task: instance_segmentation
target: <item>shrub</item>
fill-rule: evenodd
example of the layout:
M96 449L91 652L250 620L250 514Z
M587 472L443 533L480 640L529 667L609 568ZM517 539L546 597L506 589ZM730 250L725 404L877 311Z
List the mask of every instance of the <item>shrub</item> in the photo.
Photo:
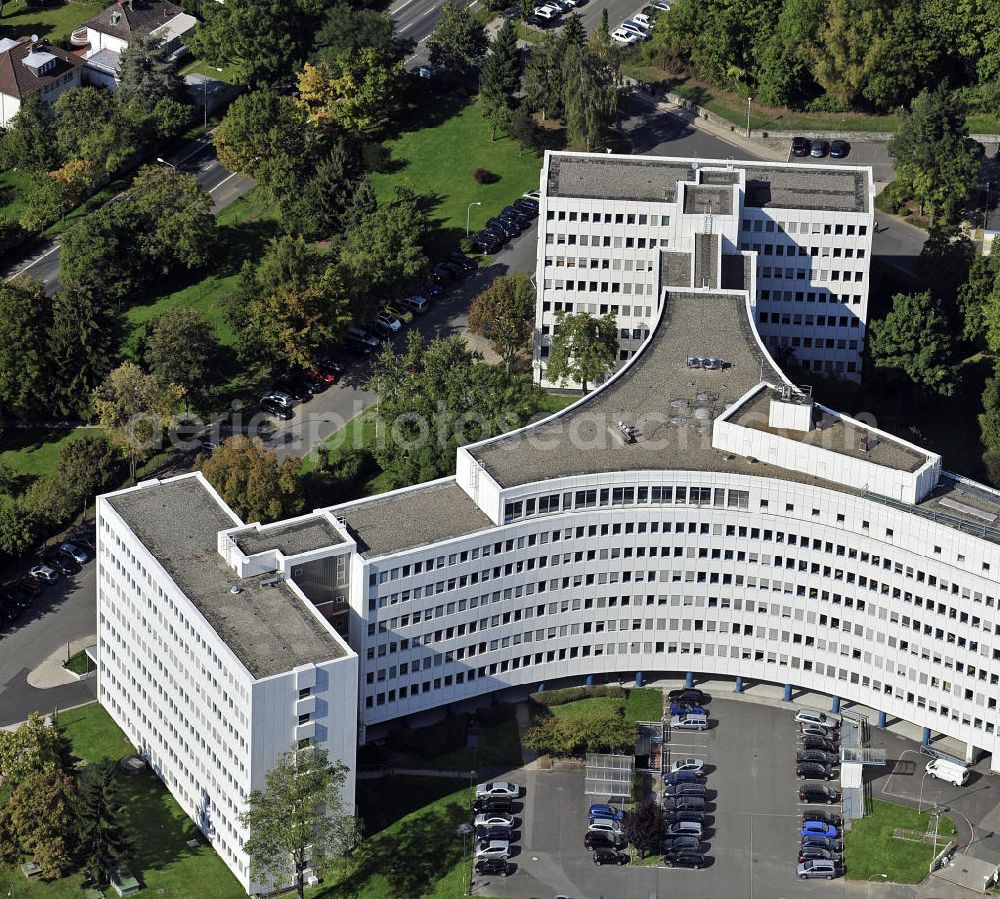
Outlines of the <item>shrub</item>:
M604 698L625 699L628 695L624 687L616 685L601 685L596 687L579 686L535 693L530 694L530 701L545 707L550 707L589 698Z
M497 181L498 178L495 174L488 170L483 168L477 168L474 173L474 177L477 183L482 184L491 184Z

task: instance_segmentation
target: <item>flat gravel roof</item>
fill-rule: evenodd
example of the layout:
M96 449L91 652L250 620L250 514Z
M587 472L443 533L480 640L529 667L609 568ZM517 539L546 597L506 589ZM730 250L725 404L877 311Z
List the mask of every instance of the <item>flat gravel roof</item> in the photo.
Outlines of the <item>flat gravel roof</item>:
M276 549L286 556L292 556L340 544L344 542L342 537L332 525L320 514L307 519L257 528L253 527L231 534L237 545L246 555L253 555L270 550Z
M241 579L225 562L217 549L218 533L238 524L197 476L191 476L143 485L105 498L118 514L255 678L263 678L291 670L300 664L324 662L345 655L342 643L327 631L279 576L271 574ZM231 593L232 587L240 587L240 593Z

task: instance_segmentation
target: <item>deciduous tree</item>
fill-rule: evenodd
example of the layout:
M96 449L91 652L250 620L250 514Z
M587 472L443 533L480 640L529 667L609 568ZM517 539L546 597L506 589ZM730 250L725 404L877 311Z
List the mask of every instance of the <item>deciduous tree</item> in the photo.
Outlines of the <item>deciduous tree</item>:
M199 312L193 309L177 308L164 313L153 321L146 344L146 360L151 374L158 378L162 384L172 384L180 386L188 396L200 394L206 386L216 361L219 345L212 327Z
M830 0L825 22L819 30L813 50L813 76L840 108L850 108L861 93L868 78L876 69L883 50L884 36L888 23L885 7L876 0Z
M362 47L350 52L344 51L331 62L323 60L315 65L306 63L299 77L299 102L305 106L312 121L321 127L331 123L348 132L367 132L375 128L392 112L403 90L405 74L403 63L388 52L371 47Z
M81 779L80 797L76 811L80 858L82 867L96 883L106 883L117 866L129 862L134 851L134 844L127 812L119 791L115 761L106 757L86 768Z
M0 140L0 163L5 170L18 168L37 173L46 172L56 167L62 159L53 124L51 112L43 100L41 93L36 91L27 94Z
M915 294L897 294L893 297L891 310L884 319L871 321L869 332L869 349L876 366L899 369L916 385L945 396L951 395L954 391L956 375L952 351L952 339L940 301L928 291Z
M307 747L282 755L266 776L265 790L253 790L248 798L246 811L240 817L241 824L250 832L243 848L249 857L251 874L257 880L282 885L293 882L299 899L304 898L304 872L307 865L322 870L356 847L360 837L360 823L344 811L343 793L347 770L342 763L329 761L326 751L311 743Z
M92 435L88 434L65 444L60 451L58 463L59 482L75 504L82 504L84 508L97 493L115 483L120 470L121 456L112 443L102 434Z
M522 272L498 277L484 291L474 298L469 310L469 328L489 339L504 364L505 370L509 372L512 364L518 355L530 349L533 327L536 293L529 277Z
M66 874L73 865L76 847L75 807L79 800L79 792L76 779L68 771L39 771L19 784L9 797L10 819L22 852L31 855L41 868L42 877L56 879Z
M289 456L279 463L276 454L266 449L260 438L238 435L229 438L202 463L202 472L231 508L246 522L269 522L294 515L302 511L303 503L301 484L298 477L299 459Z
M52 774L72 767L72 755L69 741L58 727L47 723L39 713L31 712L25 722L12 731L0 730L0 782L5 788L12 790L40 773Z
M622 821L622 829L629 843L639 850L641 858L660 850L667 825L667 816L662 806L653 799L647 798L641 801L631 810L625 812Z
M152 375L147 374L134 362L126 362L110 372L92 393L92 402L101 426L121 449L129 464L130 476L134 481L137 465L160 445L164 428L168 425L183 394L183 389L175 385L164 385Z
M581 384L581 393L586 393L589 384L596 382L612 369L616 361L618 349L618 336L615 315L608 315L600 318L584 313L567 314L559 311L556 318L545 376L550 382L561 383L570 380Z
M107 89L87 86L71 88L59 95L54 104L56 115L54 128L60 153L63 159L86 160L97 174L111 174L136 150L138 142L138 124Z
M115 97L118 102L126 106L134 106L149 114L160 100L167 99L177 101L184 98L184 86L176 71L176 65L170 61L161 38L148 32L139 31L131 36L120 56Z
M477 63L486 52L488 42L484 26L477 22L467 7L452 0L448 1L441 9L441 14L427 43L431 64L457 70L463 70Z
M373 9L355 8L348 3L339 0L326 11L321 26L315 36L315 59L332 62L344 53L351 53L362 48L371 48L386 52L392 59L403 60L412 50L413 42L395 35L391 18L388 14Z

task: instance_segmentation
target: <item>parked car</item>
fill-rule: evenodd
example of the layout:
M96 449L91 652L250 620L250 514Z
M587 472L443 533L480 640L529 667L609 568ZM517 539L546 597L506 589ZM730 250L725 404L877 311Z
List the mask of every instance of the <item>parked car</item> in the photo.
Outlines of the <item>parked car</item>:
M706 705L711 702L711 695L706 692L696 688L680 688L669 691L668 698L671 702L678 702L694 704L702 706Z
M670 715L682 715L688 713L700 714L707 715L707 708L695 704L670 702Z
M830 143L830 158L845 158L849 155L850 149L850 145L847 141L841 140L835 140Z
M833 754L839 753L839 748L837 744L831 740L828 740L821 737L805 736L801 738L803 749L810 750L818 750Z
M811 144L809 140L804 137L793 137L791 145L791 154L795 157L805 157L809 156Z
M538 201L522 197L514 201L513 207L521 211L530 218L534 218L538 216L539 212L539 206Z
M669 772L663 776L664 783L668 786L673 786L686 783L700 783L703 779L702 775L694 771L685 771Z
M822 158L828 155L830 148L829 144L826 140L820 139L816 139L811 142L810 149L810 156L814 158Z
M663 847L665 852L674 853L689 852L700 853L702 849L701 841L699 837L691 835L682 835L674 837L669 837L665 838Z
M641 41L639 35L634 32L619 27L612 32L610 36L612 40L625 46L630 46Z
M619 822L612 819L604 818L589 818L588 832L596 832L600 831L618 834L622 833L622 827Z
M22 610L29 608L35 600L12 585L0 591L0 597L8 604Z
M9 624L17 620L21 614L21 610L15 606L4 603L0 603L0 623Z
M514 222L508 219L504 219L497 217L493 217L487 221L487 227L493 226L499 228L509 238L513 238L519 236L523 230Z
M676 810L667 813L668 821L673 822L691 822L701 824L705 824L705 816L703 812L691 810Z
M609 864L625 865L628 861L628 855L609 847L599 847L592 850L592 856L594 864L599 866Z
M494 234L490 232L479 232L471 239L471 249L475 252L486 254L494 254L502 245L500 239Z
M43 583L30 575L26 575L13 583L17 588L31 596L37 596L41 594L43 590Z
M821 848L834 853L840 853L843 848L842 843L836 839L819 836L804 836L801 841L802 848Z
M603 848L622 849L628 844L623 835L604 831L588 831L584 838L584 846L588 849Z
M78 573L82 570L82 566L73 558L63 554L55 549L51 549L43 553L43 562L54 568L65 576L73 575Z
M699 774L703 773L704 767L704 762L700 759L690 757L675 760L672 764L670 770L673 773L684 771L694 772Z
M799 849L798 858L798 862L801 863L810 860L818 860L837 861L837 856L828 850L816 847L805 847Z
M337 380L343 375L346 370L346 366L337 359L330 357L324 357L316 362L315 366L318 370L333 374Z
M632 15L632 20L641 27L648 31L652 30L654 26L653 20L650 15L644 12L640 12Z
M314 366L305 370L304 375L309 381L313 385L321 386L321 389L325 389L336 382L338 376L332 371L318 366Z
M705 867L706 861L705 857L700 853L688 851L675 853L668 853L663 858L663 863L666 867L675 868L690 868L696 870Z
M482 876L499 876L503 878L507 877L510 872L511 865L506 860L497 858L482 858L476 862L475 869L476 874Z
M548 6L536 7L531 18L537 23L543 26L553 24L560 17L560 12Z
M670 4L664 0L654 0L653 7L661 11L670 11Z
M512 828L515 820L513 815L509 813L488 812L484 812L477 815L474 821L474 827L485 827L502 826Z
M71 542L64 542L59 544L58 548L59 552L69 556L82 565L88 562L93 557L91 552Z
M299 402L307 400L320 388L318 384L315 384L304 374L300 376L293 376L276 384L275 389L291 396L294 401Z
M801 824L801 836L808 836L812 835L832 838L836 838L840 832L836 826L820 821L808 821Z
M667 828L664 833L664 837L670 839L680 836L692 836L700 838L702 835L702 827L700 823L694 822L672 822Z
M840 815L824 810L809 810L802 813L802 823L813 821L820 822L839 828L843 826L843 821Z
M480 840L476 845L475 856L477 860L482 859L507 859L510 854L510 845L508 840Z
M800 763L806 762L815 763L832 767L839 765L839 756L819 750L810 750L799 751L796 757L796 761Z
M836 773L828 766L812 762L804 762L797 765L796 770L796 775L799 779L830 780L836 777Z
M531 199L537 202L540 198L540 189L529 189L522 194L523 198Z
M831 804L835 803L839 797L838 792L825 784L813 783L808 783L800 787L798 794L800 803L823 804L821 803Z
M294 398L289 394L280 390L269 390L261 398L262 401L268 401L284 408L291 409L295 402Z
M818 737L825 740L834 741L839 739L834 730L813 724L801 724L799 730L801 737Z
M590 805L588 814L589 818L596 818L609 819L615 821L620 821L623 817L623 812L615 806L604 803L595 803Z
M46 564L40 564L32 567L29 571L30 576L42 582L50 584L57 582L60 576L58 570Z
M822 712L806 709L801 709L796 712L795 719L796 723L803 725L815 725L829 729L834 729L840 727L840 719Z
M517 798L521 793L521 787L514 783L503 781L494 781L476 785L476 798L500 797L510 799Z
M670 728L678 730L705 730L708 726L708 720L706 715L702 714L684 713L684 714L672 716L670 720Z
M802 862L797 866L796 873L802 879L811 879L820 878L831 880L838 875L840 869L836 862L829 860L807 860Z
M428 311L429 305L427 299L421 296L411 295L413 296L404 297L400 302L405 308L415 313L422 314Z
M532 216L524 210L513 205L503 207L499 215L500 218L511 218L521 226L522 230L530 227Z
M683 796L692 796L705 798L707 794L707 789L705 785L700 783L683 783L665 787L667 797L672 798Z
M494 826L486 828L476 828L476 834L478 839L488 841L498 841L500 840L510 842L512 841L512 832L511 828L504 826Z
M623 21L620 25L619 28L635 33L643 40L648 39L650 35L648 30L632 19Z
M363 355L368 355L379 350L381 344L379 340L368 332L361 328L354 326L349 326L345 332L346 346Z
M479 798L473 801L473 808L476 813L505 814L513 814L513 804L511 799L506 797L493 796L491 797Z
M469 257L457 251L453 251L449 254L448 261L461 267L467 271L474 271L478 269L478 263Z
M301 380L303 394L308 390L309 396L314 395L323 391L329 386L330 382L315 369L309 369L301 373Z
M260 408L268 414L280 420L285 421L289 420L294 417L292 410L284 406L278 404L268 399L262 399L260 403Z
M663 802L663 806L668 815L691 811L702 812L706 811L706 801L705 797L685 795L673 797L666 797Z
M507 243L514 235L503 228L499 221L491 220L484 225L483 231L493 235L498 240L502 243Z

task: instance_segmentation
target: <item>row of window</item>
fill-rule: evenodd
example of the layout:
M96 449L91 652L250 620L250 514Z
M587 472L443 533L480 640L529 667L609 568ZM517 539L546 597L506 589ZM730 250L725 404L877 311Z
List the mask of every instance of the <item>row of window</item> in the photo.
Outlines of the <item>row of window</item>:
M591 222L596 223L634 225L660 227L666 227L670 225L670 215L655 215L623 213L596 212L568 210L558 210L548 209L546 215L547 221Z
M840 303L846 305L860 305L863 298L861 294L839 294L827 291L793 291L773 290L769 288L759 289L759 300L763 302L797 302Z
M859 225L852 224L803 222L776 222L772 220L751 219L743 219L741 225L742 232L765 233L777 233L822 235L847 236L858 235L864 237L867 233L867 226L863 224Z

